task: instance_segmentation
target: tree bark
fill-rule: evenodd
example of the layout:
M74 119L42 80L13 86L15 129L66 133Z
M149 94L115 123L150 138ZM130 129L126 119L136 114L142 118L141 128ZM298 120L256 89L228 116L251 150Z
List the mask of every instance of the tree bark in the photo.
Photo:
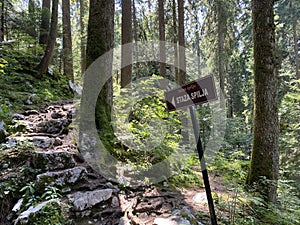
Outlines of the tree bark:
M70 80L74 82L73 66L72 49L72 42L71 31L70 12L70 0L62 0L62 12L63 32L63 67L64 75L68 76Z
M278 120L277 93L277 79L275 71L275 35L274 14L273 10L274 4L274 0L252 0L252 7L253 30L254 46L254 129L253 144L250 168L247 183L251 185L257 183L258 187L257 191L261 192L267 201L276 202L276 195L279 166L279 158L278 135L279 137ZM267 179L267 183L263 178L263 177Z
M0 41L4 41L4 34L5 30L4 32L5 22L5 0L2 0L1 9L1 22L0 37Z
M39 44L44 45L48 44L47 43L49 33L50 23L50 9L51 1L49 0L43 0L42 3L42 11L41 18L40 31Z
M179 82L178 81L178 40L177 23L177 17L176 4L176 0L173 0L172 2L173 26L173 34L174 52L174 65L175 81Z
M186 71L185 44L184 25L184 1L182 0L178 0L178 41L179 47L178 51L179 55L179 66L178 83L179 85L183 85L186 81Z
M50 63L55 45L56 41L57 34L58 14L58 0L53 0L52 3L52 10L51 23L51 27L49 37L47 43L46 49L43 57L40 63L37 68L38 72L37 74L37 78L41 78L44 73L46 73L47 69L50 64Z
M84 21L84 17L86 10L85 6L85 2L84 0L80 0L80 27L81 43L80 47L81 53L81 75L84 75L86 68L86 41L85 32L86 30Z
M88 30L86 62L88 67L99 57L113 48L114 38L114 0L90 0L89 17L88 26ZM96 126L99 130L101 137L113 138L113 129L111 125L111 116L112 94L112 79L110 78L105 84L99 94L96 105L95 116L96 121ZM112 65L112 58L108 60L108 63L104 69L111 73Z
M196 42L197 56L197 63L198 73L198 77L201 77L201 63L200 59L201 53L200 44L200 40L199 25L198 16L196 11L195 21L196 23L196 28L195 26L196 31L195 33L196 37L194 38L196 38Z
M28 3L28 12L29 20L29 24L27 24L27 32L32 38L36 39L37 37L36 23L35 16L35 1L33 0L29 0Z
M299 53L298 54L299 50L298 43L297 26L297 21L295 18L295 21L293 23L293 31L294 47L295 60L296 70L296 79L299 80L300 80L300 66ZM298 86L300 89L300 81L298 82Z
M225 33L224 29L226 25L226 19L224 15L222 3L221 1L217 1L217 22L218 42L217 55L218 63L217 61L218 69L218 73L220 84L221 95L220 96L220 103L222 108L225 108L225 66L223 62L224 60L224 47Z
M165 77L166 77L166 56L165 37L165 21L164 4L164 0L158 0L158 4L159 8L158 7L159 19L159 32L160 50L160 76Z
M132 75L132 47L129 45L125 45L132 42L132 7L131 0L122 0L122 43L121 74L121 87L123 88L130 84L131 83Z
M136 12L135 0L133 0L132 4L133 10L133 32L135 44L135 70L137 80L139 77L140 64L139 61L139 50L138 43L137 43L139 40L138 32L139 28Z

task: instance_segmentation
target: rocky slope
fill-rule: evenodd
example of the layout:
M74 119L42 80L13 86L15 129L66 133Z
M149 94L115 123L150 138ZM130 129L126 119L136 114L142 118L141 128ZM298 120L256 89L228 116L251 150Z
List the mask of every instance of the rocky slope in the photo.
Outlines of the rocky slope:
M189 201L193 196L188 199L181 192L168 190L168 188L151 186L134 189L127 188L108 181L100 175L95 173L84 161L78 151L74 137L75 133L72 127L72 114L74 114L74 107L72 101L54 103L39 110L30 110L20 114L14 114L12 117L14 124L15 135L8 137L5 143L1 144L0 161L1 172L0 177L0 200L1 214L0 223L17 225L24 224L76 224L80 225L93 224L103 225L126 224L154 224L158 225L179 224L207 224L207 217L203 215L201 220L195 216L199 207L195 209L193 205L197 204L201 205L205 204L205 198L199 202Z

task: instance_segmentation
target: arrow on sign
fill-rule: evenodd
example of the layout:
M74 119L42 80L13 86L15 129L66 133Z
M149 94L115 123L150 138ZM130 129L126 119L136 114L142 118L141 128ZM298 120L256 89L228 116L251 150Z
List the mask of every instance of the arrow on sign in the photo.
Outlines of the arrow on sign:
M218 99L216 90L213 77L211 76L207 76L191 82L186 84L179 88L165 92L165 98L167 105L167 110L170 111L188 107L194 105L202 104L207 102L216 100Z
M175 108L176 108L175 98L173 96L172 101L172 103Z

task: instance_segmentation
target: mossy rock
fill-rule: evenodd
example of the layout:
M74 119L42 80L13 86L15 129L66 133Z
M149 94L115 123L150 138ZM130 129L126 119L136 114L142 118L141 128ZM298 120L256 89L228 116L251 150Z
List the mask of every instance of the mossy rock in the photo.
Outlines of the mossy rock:
M21 147L17 147L11 148L4 150L0 151L0 165L1 167L5 164L9 165L10 168L17 166L28 164L30 164L33 155L34 149L30 147L23 146Z
M32 224L37 225L61 225L66 224L66 219L62 213L62 211L60 203L58 200L54 199L55 200L50 200L46 202L43 202L38 205L34 207L31 207L26 211L20 214L15 223L15 225L23 225L28 224L28 225Z

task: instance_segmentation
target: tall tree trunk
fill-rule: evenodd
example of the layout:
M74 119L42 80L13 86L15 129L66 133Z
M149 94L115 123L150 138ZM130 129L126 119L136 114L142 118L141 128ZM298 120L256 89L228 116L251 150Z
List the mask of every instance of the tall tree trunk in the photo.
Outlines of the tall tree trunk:
M160 50L160 76L165 77L166 77L166 56L165 37L165 21L164 4L164 0L158 0L158 4L159 22L159 32Z
M184 24L184 0L178 0L178 85L182 85L186 83L186 64L185 45ZM181 118L181 122L183 129L181 133L182 135L183 141L186 145L189 141L189 135L187 131L187 129L188 119L186 115L182 115Z
M130 84L131 83L132 75L132 47L125 44L128 44L132 42L132 13L131 0L122 0L122 44L121 71L121 87L123 88Z
M99 57L113 48L114 38L114 0L90 0L88 28L86 63L87 63L87 68ZM99 94L96 105L95 115L96 125L99 130L101 137L109 138L113 138L113 129L111 125L112 84L112 79L110 78L105 84ZM112 65L112 58L108 60L108 64L104 69L111 73Z
M43 0L42 3L42 9L41 18L40 31L39 44L44 45L48 44L47 43L49 33L50 23L50 9L51 1L49 0Z
M295 21L293 23L293 31L294 47L295 60L296 70L296 79L300 80L300 64L299 55L298 38L299 40L297 33L297 19L295 19ZM300 89L300 83L299 81L298 86Z
M140 66L139 59L139 50L138 43L137 43L139 40L138 33L139 27L136 13L137 15L136 9L135 0L133 0L132 4L133 12L133 32L135 44L135 70L136 78L139 78L139 70Z
M196 40L196 44L197 56L197 63L198 73L198 77L201 77L201 67L200 54L201 56L200 42L199 25L198 16L196 11L195 22L196 20L196 28L195 26L196 32L195 31L196 38L195 36Z
M74 81L73 67L72 48L71 26L70 17L70 0L62 0L62 12L63 32L63 59L64 75L68 76L71 81Z
M253 144L250 168L247 182L251 185L257 182L258 189L263 195L267 201L271 201L275 203L276 199L276 195L279 166L279 155L278 138L279 134L278 125L277 88L277 78L275 72L275 35L274 14L273 10L274 4L274 0L252 0L252 11L254 43L254 129ZM266 183L265 177L268 181Z
M2 0L1 9L1 22L0 37L0 41L4 41L4 35L5 19L5 0Z
M195 20L195 43L197 55L197 67L198 77L201 77L201 67L200 56L201 52L200 45L200 38L199 27L198 10L196 6L195 1L189 0L189 4L190 4L194 12L194 15L192 14Z
M186 81L186 71L185 44L184 25L184 1L182 0L178 0L178 38L179 50L178 48L179 56L179 68L178 81L179 85L183 85Z
M175 77L175 81L179 82L178 81L178 42L177 21L177 17L176 4L176 0L173 0L172 2L173 26L173 34L174 52L174 63L175 67L174 69Z
M80 0L80 27L81 43L80 47L81 53L81 74L82 76L85 72L86 68L86 45L85 28L84 17L86 10L85 6L85 2L84 0Z
M32 38L36 39L37 37L36 25L35 14L36 13L35 10L35 1L33 0L29 0L28 3L28 8L29 24L28 23L26 27L27 27L27 32Z
M51 27L49 37L47 43L46 49L43 57L40 63L37 68L38 72L36 77L41 78L44 73L46 73L47 69L50 64L50 63L55 45L56 41L57 34L58 14L58 0L53 0L52 3L52 10L51 23Z
M225 77L224 52L224 47L225 33L224 29L226 25L226 19L224 13L222 2L223 1L217 1L217 22L218 42L217 55L218 63L217 61L218 69L218 73L220 84L220 89L222 93L220 96L220 101L222 109L223 108L225 108Z

